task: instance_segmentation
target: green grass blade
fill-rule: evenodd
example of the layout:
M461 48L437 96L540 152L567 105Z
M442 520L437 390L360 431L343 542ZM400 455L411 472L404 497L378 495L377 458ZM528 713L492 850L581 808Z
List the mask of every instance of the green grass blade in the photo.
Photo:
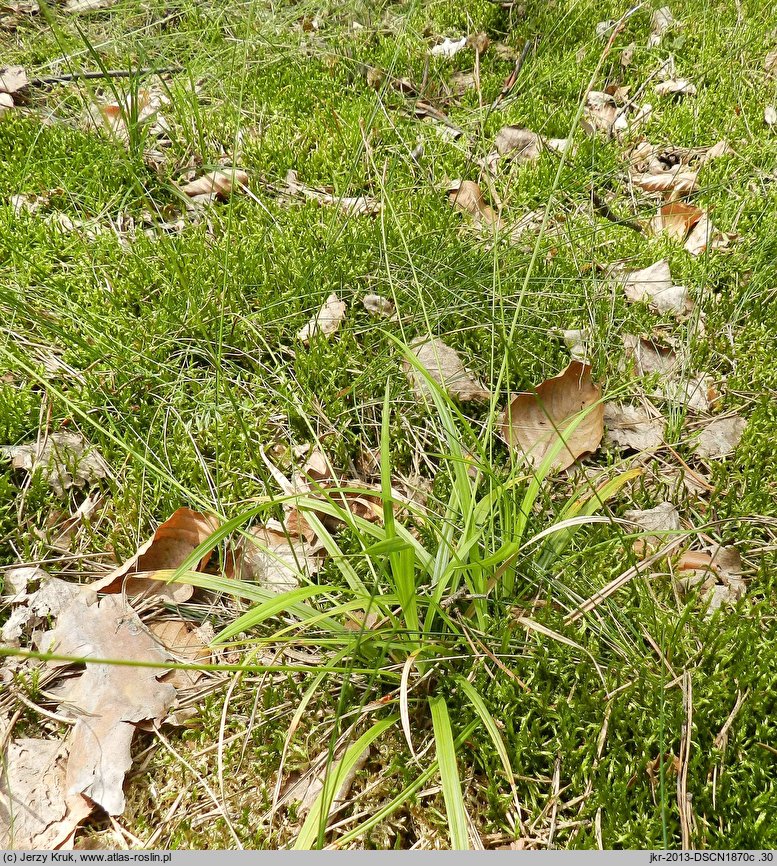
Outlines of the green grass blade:
M443 696L429 698L439 767L451 840L451 847L455 850L469 850L469 842L466 813L458 770L454 740L447 705Z
M316 846L322 825L327 819L334 799L342 783L367 748L382 734L398 721L399 717L395 715L377 723L350 746L341 759L330 767L326 775L323 788L310 810L307 817L293 846L293 850L309 850Z

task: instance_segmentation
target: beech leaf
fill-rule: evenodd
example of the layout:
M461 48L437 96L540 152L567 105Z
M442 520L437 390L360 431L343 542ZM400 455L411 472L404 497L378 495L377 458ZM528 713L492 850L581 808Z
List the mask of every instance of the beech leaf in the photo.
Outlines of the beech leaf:
M125 775L132 765L131 746L137 723L149 720L161 720L175 701L176 692L173 686L159 681L168 655L146 628L132 608L118 595L105 596L96 604L93 594L82 592L58 617L56 627L45 635L42 643L43 651L87 659L84 674L70 681L60 709L72 708L76 713L76 721L70 736L70 752L67 763L66 782L68 795L84 794L112 815L122 814L125 802L122 788ZM159 668L89 662L90 658L127 662L160 663Z
M676 286L673 282L668 261L661 260L646 268L628 273L623 277L624 290L627 300L633 303L646 302L652 308L660 313L669 313L680 315L689 312L692 307L686 287Z
M562 373L538 385L534 391L512 395L500 419L498 430L501 437L508 445L523 455L527 462L535 468L539 467L548 451L559 441L559 433L566 443L553 460L551 469L562 470L572 465L577 458L598 448L603 435L604 406L599 402L602 389L592 381L590 365L574 359ZM588 410L588 414L569 434L565 435L571 421L575 420L581 411Z
M701 430L695 448L697 455L703 458L720 458L725 457L733 453L738 445L747 426L747 421L737 414L713 420Z
M656 409L651 413L641 406L632 406L624 404L607 403L604 408L604 420L606 427L606 436L609 441L618 446L640 452L659 449L664 443L664 420Z

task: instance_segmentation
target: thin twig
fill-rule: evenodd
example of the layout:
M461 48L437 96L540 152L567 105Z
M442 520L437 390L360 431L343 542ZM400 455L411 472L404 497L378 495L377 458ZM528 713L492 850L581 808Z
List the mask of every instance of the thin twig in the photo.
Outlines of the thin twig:
M183 72L183 67L179 66L156 68L150 67L133 70L100 70L70 73L66 74L33 78L28 81L28 86L35 87L44 87L59 83L65 83L80 80L109 79L118 78L128 78L136 76L171 74Z

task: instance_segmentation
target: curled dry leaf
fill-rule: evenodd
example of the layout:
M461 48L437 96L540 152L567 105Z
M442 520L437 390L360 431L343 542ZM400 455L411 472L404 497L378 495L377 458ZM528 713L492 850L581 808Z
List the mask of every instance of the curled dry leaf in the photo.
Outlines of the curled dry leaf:
M588 329L563 329L555 332L560 336L569 350L571 359L586 363L588 362L588 346L590 339L590 333Z
M395 308L393 303L385 297L375 294L368 294L363 297L362 303L366 311L372 316L385 318L393 316L395 312Z
M463 181L454 181L449 188L448 194L450 202L457 208L469 214L477 226L492 226L502 229L502 221L492 208L487 204L478 184L472 181L465 180Z
M679 575L676 582L679 589L686 594L696 589L702 601L706 603L706 617L711 617L713 613L722 607L733 604L745 596L747 587L742 575L743 571L741 556L735 547L714 544L703 550L687 551L680 556L676 564Z
M664 419L653 406L651 412L642 406L632 406L624 404L607 403L604 408L604 420L607 440L617 446L633 450L638 452L656 450L664 444Z
M661 42L664 35L678 23L667 5L654 11L651 17L651 29L649 38L647 43L649 48L657 47Z
M2 66L0 69L0 92L12 96L25 88L28 84L28 78L23 67L19 66Z
M653 89L657 96L661 97L670 95L675 96L695 96L697 93L697 87L687 79L680 78L678 79L673 78L657 83Z
M565 444L553 460L551 470L563 470L572 465L577 458L598 448L603 435L604 408L600 401L602 389L592 381L591 366L574 359L562 373L538 385L534 391L521 393L512 396L500 419L498 430L501 437L510 447L520 452L531 466L538 468L549 451L563 438ZM571 432L567 432L572 421L577 420L580 413L587 410L587 414Z
M622 279L626 299L632 303L645 302L658 313L671 313L675 315L682 315L693 309L686 287L674 285L668 260L661 260L648 267L625 274Z
M39 589L32 593L24 592L17 595L12 602L14 606L0 633L4 642L16 643L23 633L43 624L49 617L56 616L69 605L80 591L79 585L48 576L46 572L36 568L32 574L25 575L26 580L40 579Z
M78 433L63 431L50 434L42 442L16 446L0 446L0 453L10 458L14 469L24 470L31 474L39 469L56 495L61 496L69 489L88 485L108 476L108 466L97 450L89 446L85 439Z
M457 352L439 339L417 341L410 346L421 366L426 370L430 378L442 387L448 394L462 401L475 401L484 402L490 399L491 393L466 368ZM413 364L405 359L403 367L416 396L423 400L431 396L431 388L426 378Z
M72 838L76 828L93 811L93 804L79 793L67 793L65 777L65 767L68 755L68 747L61 740L21 739L11 743L2 759L3 771L0 775L0 845L7 850L18 849L38 850L72 848Z
M150 720L161 721L175 701L176 691L172 685L160 682L158 678L164 671L167 654L146 628L132 608L118 595L105 596L98 604L93 593L82 592L59 615L55 628L44 636L41 644L43 651L86 659L85 671L79 678L68 680L59 709L76 714L76 721L72 730L66 772L67 794L83 794L112 815L122 814L124 807L123 780L132 763L131 745L137 723ZM99 659L159 664L161 668L96 663L88 659Z
M116 4L117 0L67 0L64 6L64 11L73 14L81 14L108 8Z
M441 42L430 49L430 55L436 57L441 57L449 59L453 57L460 51L467 47L468 37L464 36L458 39L454 39L446 38Z
M631 175L632 184L648 192L670 192L686 194L695 191L698 186L697 179L698 171L687 171L678 166L673 170L649 173L640 173Z
M107 575L89 585L93 591L105 593L121 593L131 596L142 593L180 603L190 599L194 589L189 585L173 583L153 578L155 572L175 569L182 565L198 546L207 540L218 528L218 521L213 517L182 507L175 511L138 550L134 556ZM203 557L193 570L203 570L210 557L210 550Z
M140 89L135 93L131 92L121 97L121 103L103 103L95 102L88 105L86 109L86 118L90 127L104 130L126 143L131 138L127 119L132 118L132 122L139 125L153 123L150 133L158 136L166 133L168 128L166 122L159 112L162 106L169 103L169 98L165 92L155 89Z
M193 624L179 619L153 621L149 626L151 632L165 649L167 657L181 663L197 663L206 664L211 661L211 653L208 647L213 638L212 629L205 626L197 627ZM204 672L194 669L174 669L159 677L161 681L171 684L178 690L193 687L201 678Z
M339 207L347 216L373 216L381 212L382 206L380 202L369 196L341 197L325 191L314 188L299 182L296 171L288 170L286 177L286 186L289 194L303 197L317 202L322 205L333 205Z
M678 355L672 347L659 341L627 334L622 337L627 359L633 359L637 375L642 376L654 374L659 374L663 377L673 374L678 366Z
M345 303L338 298L336 294L332 292L315 316L298 332L297 338L307 345L313 336L318 335L328 338L338 330L344 319L347 307Z
M525 128L517 126L505 126L497 134L494 141L495 153L500 156L508 156L519 161L536 161L544 149L560 154L567 150L571 143L570 139L546 138Z
M747 420L737 415L733 415L713 420L702 429L696 442L695 449L697 455L703 458L720 458L728 456L735 451L747 426Z
M182 192L196 201L211 201L217 198L224 200L228 199L233 191L245 191L248 185L249 177L245 171L232 168L226 168L210 172L180 187Z
M302 534L292 535L291 527L286 527L277 520L271 519L265 525L253 527L247 537L243 537L234 550L234 573L236 578L254 582L272 591L280 593L293 589L300 585L299 575L311 577L317 573L322 561L317 554L321 549L320 545L310 543Z
M619 108L616 98L612 95L603 91L590 91L587 96L584 111L584 118L590 130L603 132L609 137L615 137L619 138L627 134L633 134L647 122L652 112L652 106L647 103L639 107L629 103Z
M684 243L685 250L696 257L706 250L719 249L728 245L729 240L716 229L706 212L694 205L679 201L672 201L662 206L651 224L653 231L658 234L666 234L673 240Z

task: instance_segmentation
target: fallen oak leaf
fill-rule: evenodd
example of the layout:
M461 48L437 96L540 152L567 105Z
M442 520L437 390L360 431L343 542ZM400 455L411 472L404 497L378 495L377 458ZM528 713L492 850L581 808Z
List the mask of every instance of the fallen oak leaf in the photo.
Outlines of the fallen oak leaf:
M132 766L131 745L138 722L150 720L162 720L175 701L176 691L172 685L160 682L158 678L164 671L167 654L145 627L133 609L120 596L110 595L95 603L93 593L82 592L59 615L55 628L45 634L41 642L42 651L86 659L85 670L77 679L70 680L60 708L71 708L78 713L69 740L70 748L66 771L67 794L82 794L114 816L122 814L125 803L123 788L124 775ZM88 659L98 659L159 664L159 668L133 665L96 663Z
M602 389L592 381L591 366L574 359L560 374L539 384L534 391L512 395L501 416L497 427L500 437L512 448L518 451L533 468L539 468L549 451L557 446L560 437L564 439L564 445L552 460L551 470L563 470L572 465L580 456L597 450L603 437L604 407L600 401ZM572 421L578 422L570 432L569 428ZM587 412L581 420L580 412Z
M467 213L472 217L477 226L493 226L500 230L503 226L502 221L492 208L487 204L479 185L472 180L453 181L448 190L449 200L454 207Z
M108 466L97 450L89 446L81 434L67 431L59 431L47 435L41 443L13 446L0 446L0 453L11 458L12 467L32 474L39 469L55 494L62 497L69 488L86 486L107 477L109 473Z
M182 663L209 663L212 658L209 645L213 637L205 632L202 627L197 628L192 623L177 619L153 621L149 626L151 632L164 648L168 657ZM165 673L159 680L171 684L178 690L194 686L203 677L203 672L193 669L178 668Z
M72 839L76 828L94 809L93 803L79 793L74 794L66 792L65 767L68 756L68 747L62 741L24 738L10 743L2 759L3 771L0 775L0 846L6 849L37 850L72 848Z
M2 66L0 69L0 92L12 96L25 88L29 83L28 77L23 67L19 66Z
M344 320L347 307L345 303L338 298L336 294L331 293L320 309L312 318L297 334L297 338L307 345L314 335L320 335L327 338L336 332Z
M423 340L415 341L410 347L418 362L432 380L450 395L460 400L484 402L490 399L491 395L490 391L468 371L458 353L440 339ZM422 400L428 399L432 393L432 388L424 375L413 363L405 359L402 364L416 397Z
M653 48L658 46L661 42L663 37L669 30L678 25L668 5L654 11L651 17L651 29L648 41L648 48Z
M384 318L393 316L395 312L395 307L393 303L385 297L375 294L368 294L363 297L362 303L366 311L371 315Z
M288 193L313 200L323 205L336 205L347 215L372 216L379 214L382 209L382 204L371 196L340 197L325 191L314 188L302 183L298 179L296 171L288 170L286 177L286 185Z
M182 506L160 525L152 537L139 548L135 555L104 577L90 584L90 590L103 593L121 593L131 596L142 593L181 603L191 598L194 589L189 585L153 579L153 572L176 569L184 563L198 546L207 540L218 528L217 519ZM203 570L212 553L209 549L193 570Z
M299 575L312 577L320 570L321 559L317 554L322 549L320 544L311 542L302 534L295 536L291 534L291 527L286 527L277 520L270 519L264 525L252 527L236 545L232 560L232 571L238 579L253 582L274 592L280 593L297 588L300 584Z

